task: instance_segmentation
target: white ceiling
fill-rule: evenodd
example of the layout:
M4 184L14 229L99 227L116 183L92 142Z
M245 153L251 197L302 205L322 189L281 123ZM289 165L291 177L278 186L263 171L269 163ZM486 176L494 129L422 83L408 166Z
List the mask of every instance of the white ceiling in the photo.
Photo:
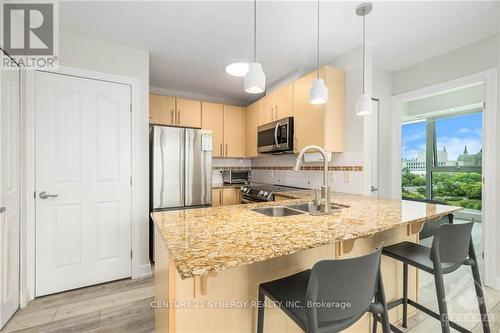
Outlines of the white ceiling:
M204 1L148 2L144 1L78 2L60 2L61 30L145 50L150 51L150 86L183 91L248 103L257 97L243 92L242 79L231 77L224 72L224 65L236 59L252 59L252 38L253 1ZM367 37L373 49L374 66L384 69L394 71L500 32L500 2L470 2L456 1L438 2L421 1L417 2L375 2L373 12L367 18ZM309 70L315 66L316 26L316 1L258 1L257 60L262 63L269 84L297 70ZM321 2L321 58L323 63L328 63L340 55L359 46L361 41L361 19L354 14L354 9L359 2L325 2Z

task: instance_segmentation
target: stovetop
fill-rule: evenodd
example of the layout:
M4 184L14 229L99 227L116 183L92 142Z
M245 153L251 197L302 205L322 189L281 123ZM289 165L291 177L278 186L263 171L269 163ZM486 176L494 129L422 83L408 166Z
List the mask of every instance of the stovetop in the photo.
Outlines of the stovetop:
M303 190L303 188L287 186L271 184L257 183L250 183L252 184L245 185L241 187L242 196L250 197L257 200L262 201L274 201L274 192L281 192L290 191Z

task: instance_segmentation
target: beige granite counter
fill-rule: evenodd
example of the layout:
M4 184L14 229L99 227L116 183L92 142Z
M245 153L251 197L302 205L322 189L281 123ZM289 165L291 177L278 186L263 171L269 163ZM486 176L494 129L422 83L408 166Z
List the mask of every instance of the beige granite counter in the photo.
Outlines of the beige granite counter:
M312 191L280 192L281 197L289 197L289 200L267 203L227 206L177 211L156 212L151 215L182 279L204 275L210 272L217 272L230 268L239 267L261 261L337 242L368 236L407 224L437 219L461 209L457 207L429 204L418 202L372 198L363 196L333 193L331 199L334 203L348 207L329 215L313 216L308 214L283 217L268 217L250 210L257 207L305 202L312 197Z
M242 184L233 184L217 183L213 183L212 185L212 189L216 189L231 188L239 188L244 185Z

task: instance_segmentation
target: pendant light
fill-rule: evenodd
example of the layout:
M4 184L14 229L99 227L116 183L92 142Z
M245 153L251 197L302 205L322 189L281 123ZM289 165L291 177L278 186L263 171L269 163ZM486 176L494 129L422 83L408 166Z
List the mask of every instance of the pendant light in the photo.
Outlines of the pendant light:
M365 74L366 68L366 39L365 35L366 33L365 22L366 16L372 11L373 7L372 3L368 2L360 5L356 8L356 14L363 17L363 47L362 52L363 56L362 75L362 93L358 98L355 106L356 114L360 116L367 115L371 114L372 109L372 105L371 96L368 95L366 91Z
M320 1L318 0L317 3L317 77L312 83L309 93L309 102L312 104L323 104L327 101L328 97L328 91L326 86L324 80L319 78L320 67L320 63L319 59L320 55L320 13L319 9Z
M263 71L260 63L256 62L256 0L254 0L254 46L253 63L250 63L249 66L248 71L244 78L244 90L248 93L254 94L263 93L265 90L265 75Z

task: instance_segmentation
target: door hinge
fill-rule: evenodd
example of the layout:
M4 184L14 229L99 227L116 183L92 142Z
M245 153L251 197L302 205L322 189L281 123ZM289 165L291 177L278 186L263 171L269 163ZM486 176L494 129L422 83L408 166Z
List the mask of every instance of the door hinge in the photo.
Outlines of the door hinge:
M482 183L484 186L485 182L485 178L483 175L482 179Z
M129 105L130 111L131 114L132 112L132 103L131 101Z
M130 253L130 257L132 260L133 256L133 252L131 249Z
M130 177L130 186L132 186L132 177Z
M34 191L34 197L36 200L36 191Z
M481 253L482 259L484 259L484 252Z

